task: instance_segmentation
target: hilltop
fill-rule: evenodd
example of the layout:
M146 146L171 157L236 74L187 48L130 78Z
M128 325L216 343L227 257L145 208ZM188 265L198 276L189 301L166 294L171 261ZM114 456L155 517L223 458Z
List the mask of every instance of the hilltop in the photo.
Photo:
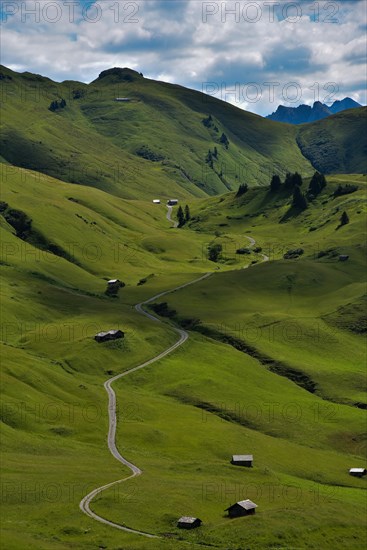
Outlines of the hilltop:
M309 125L306 133L299 127L277 123L245 111L213 97L177 85L146 79L142 74L127 68L114 68L102 71L98 78L89 84L71 81L57 83L45 77L28 73L16 73L2 66L0 76L2 116L0 139L3 162L44 173L64 181L92 186L127 199L152 198L156 195L181 198L210 196L236 189L241 182L253 186L266 185L274 172L284 176L287 171L297 171L306 176L312 174L315 166L320 166L319 157L328 155L330 150L348 148L348 163L341 164L332 154L326 166L326 172L360 171L361 126L366 112L356 108L354 117L337 119L338 133L330 135L328 118L321 127ZM312 145L321 130L325 138L315 149ZM353 145L359 143L356 152ZM122 97L126 101L115 101Z

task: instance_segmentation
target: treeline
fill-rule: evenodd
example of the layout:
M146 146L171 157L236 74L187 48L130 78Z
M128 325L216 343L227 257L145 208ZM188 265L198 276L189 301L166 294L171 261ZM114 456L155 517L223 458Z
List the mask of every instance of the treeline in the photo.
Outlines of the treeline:
M303 182L302 176L298 172L292 173L287 173L283 182L278 175L273 175L270 184L270 192L275 193L284 190L293 192L292 205L295 209L304 210L308 207L308 200L312 201L320 194L327 184L325 176L317 171L316 171L310 181L308 189L304 194L301 189Z
M52 101L48 109L52 112L65 108L67 104L65 99L61 99L60 101L56 100Z
M191 215L189 206L186 204L184 210L180 205L177 212L178 227L182 227L191 219Z

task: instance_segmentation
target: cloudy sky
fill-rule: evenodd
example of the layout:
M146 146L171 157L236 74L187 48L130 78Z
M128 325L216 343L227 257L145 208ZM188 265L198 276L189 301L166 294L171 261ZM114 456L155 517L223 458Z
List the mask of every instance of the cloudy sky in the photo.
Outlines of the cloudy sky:
M366 105L366 0L288 2L284 0L245 1L157 0L67 0L3 1L0 8L1 22L1 62L14 70L35 72L59 81L72 79L87 82L94 80L102 70L116 66L136 69L147 77L176 83L214 95L241 108L265 115L274 111L279 103L294 106L319 100L327 103L348 96Z

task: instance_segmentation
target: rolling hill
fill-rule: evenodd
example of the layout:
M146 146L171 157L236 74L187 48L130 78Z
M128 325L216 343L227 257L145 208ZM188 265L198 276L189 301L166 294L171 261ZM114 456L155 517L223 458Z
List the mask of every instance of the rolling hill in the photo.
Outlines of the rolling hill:
M20 75L2 67L2 146L0 211L2 320L1 341L2 518L1 544L9 550L125 549L168 550L209 547L223 550L291 548L313 549L360 548L364 545L365 481L348 475L349 467L364 467L366 454L365 423L365 246L366 182L363 166L364 145L360 137L365 109L343 112L324 121L297 127L265 120L183 87L151 81L128 69L107 70L90 85L73 82L56 83L28 72ZM131 475L109 452L106 443L109 419L104 381L160 354L178 340L172 323L185 327L191 337L174 353L114 383L117 400L117 448L142 469L143 475L109 487L92 501L91 509L108 520L161 537L148 539L98 523L80 512L79 503L91 490ZM318 165L338 166L342 172L356 167L356 173L327 176L327 184L302 213L291 208L292 192L283 186L274 194L268 188L271 173L297 169L304 176L304 191L314 170L308 158ZM191 218L180 230L172 227L164 204L152 204L152 199L174 196L190 206ZM141 315L134 305L207 274L211 277L153 301L152 310L161 313L162 324ZM244 497L259 504L255 517L229 520L223 510ZM204 520L201 528L190 533L177 529L176 522L181 515L194 515ZM92 338L97 332L114 328L125 331L125 339L99 344ZM254 468L242 469L230 464L231 454L253 452ZM105 295L107 280L117 277L125 283L117 298ZM208 260L208 247L221 244L222 256L215 262ZM245 181L251 185L240 197L230 191ZM350 222L339 227L342 211L346 211ZM289 249L304 251L284 259Z
M291 545L296 532L299 548L332 548L342 540L348 548L361 543L364 535L359 529L364 513L364 481L347 475L350 466L365 465L363 366L363 308L365 177L358 175L328 177L327 186L305 212L280 222L290 207L290 194L282 191L273 197L267 189L253 188L237 199L233 194L189 200L193 219L182 229L171 229L164 206L141 200L125 200L95 188L63 182L33 171L4 164L1 201L2 275L2 466L7 479L3 495L2 542L11 550L25 546L39 550L79 548L179 549L190 543L228 549L249 544L257 550L281 544ZM163 537L157 540L145 540L96 523L79 512L79 501L93 488L129 475L112 457L106 447L108 413L103 381L154 356L176 341L171 324L173 320L190 328L190 339L174 354L115 383L119 411L117 441L119 451L143 469L143 475L101 493L92 503L92 510L110 520ZM163 324L155 323L137 313L132 306L164 290L176 287L206 272L214 272L209 279L164 298L174 315ZM252 498L259 506L254 521L225 519L224 508L239 498ZM176 528L176 519L185 512L199 516L205 521L199 532L183 533ZM254 468L248 473L229 464L229 455L244 450L255 453ZM101 345L92 340L96 331L113 328L125 330L125 340ZM16 209L25 213L31 227L20 239L8 211ZM117 299L105 296L106 280L114 276L126 282ZM224 259L216 263L207 260L207 246L215 241L223 244ZM250 235L263 250L243 256L236 255L236 249L248 244ZM285 250L302 246L306 252L296 260L283 260ZM353 193L334 197L338 185L356 187ZM345 521L335 528L335 515L346 502ZM336 230L342 209L348 211L350 223ZM337 261L340 253L351 256L345 264ZM262 252L271 260L260 265Z
M177 196L179 198L213 195L235 189L244 181L252 186L266 185L274 172L283 176L287 171L297 171L306 176L312 174L314 166L320 166L320 157L329 159L321 165L326 172L360 171L362 163L360 155L364 147L359 129L363 123L365 110L355 110L352 117L346 117L343 113L332 122L327 121L321 126L310 125L306 130L274 122L244 111L210 96L178 86L147 79L135 71L115 68L103 71L97 79L89 84L67 81L58 84L47 78L29 73L18 74L2 66L0 75L2 118L0 141L3 161L13 165L38 171L64 181L92 186L127 199ZM335 152L348 148L348 162L333 161ZM130 101L114 101L123 97ZM320 141L317 137L320 133L324 138ZM355 142L360 143L355 151Z
M355 109L350 109L311 124L299 126L299 133L297 139L300 148L305 157L311 160L314 167L318 170L325 173L366 173L367 169L366 161L367 155L366 121L367 107Z

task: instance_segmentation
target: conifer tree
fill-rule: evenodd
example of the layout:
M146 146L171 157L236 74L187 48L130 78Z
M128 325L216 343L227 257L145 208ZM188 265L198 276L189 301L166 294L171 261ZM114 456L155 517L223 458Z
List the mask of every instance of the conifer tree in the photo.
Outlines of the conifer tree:
M181 206L180 205L177 212L178 226L178 227L182 227L185 223L185 218L183 210Z
M281 185L281 181L279 176L277 175L273 175L271 180L270 187L270 191L272 192L276 192L280 189Z
M246 193L248 190L248 185L246 184L240 184L240 185L236 194L236 197L239 197Z
M340 219L340 226L343 226L349 223L349 218L346 212L347 211L343 211L342 215Z
M293 186L301 186L303 182L301 175L297 172L296 171L293 175Z
M316 171L311 179L309 186L308 193L316 197L326 186L326 180L324 175L319 173L320 172Z
M190 210L188 205L186 203L185 208L185 223L187 223L191 218Z
M293 192L292 206L300 210L305 210L307 207L307 202L305 197L301 191L299 186L297 185L296 185Z
M222 134L219 141L224 145L225 145L226 149L228 149L229 145L229 141L225 133L222 133Z

